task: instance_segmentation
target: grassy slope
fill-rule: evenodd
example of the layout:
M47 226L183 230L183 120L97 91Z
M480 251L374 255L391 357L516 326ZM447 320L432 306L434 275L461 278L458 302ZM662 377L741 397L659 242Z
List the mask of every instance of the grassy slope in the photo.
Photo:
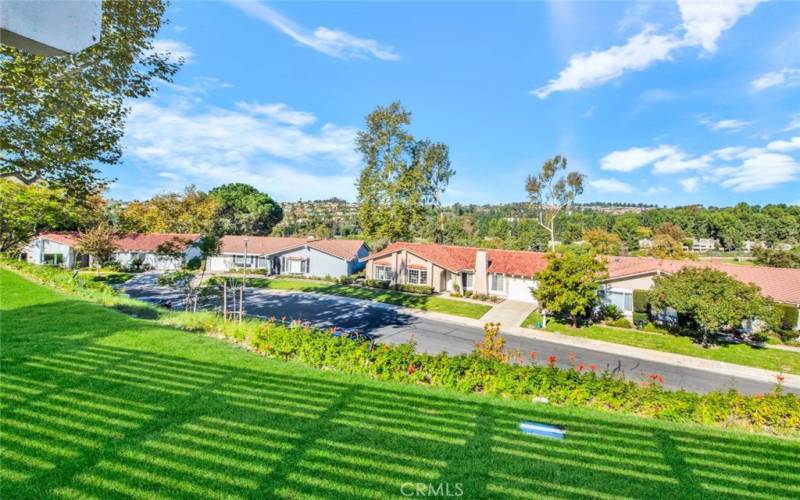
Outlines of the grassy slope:
M477 319L483 316L492 307L488 305L478 304L432 296L416 295L389 290L382 290L365 287L356 287L333 284L321 281L282 279L259 280L270 288L289 290L308 291L375 301L428 311L438 312Z
M454 393L429 388L372 381L261 358L217 340L167 328L56 293L0 269L0 311L2 315L2 385L0 497L107 497L129 495L139 497L349 497L397 497L403 483L463 483L464 498L491 497L501 498L582 497L780 498L800 496L800 442L574 409L557 408ZM522 435L516 430L520 420L544 421L566 427L569 439L556 441Z
M589 338L655 350L674 353L761 368L788 373L800 374L800 353L763 348L756 348L745 345L728 345L706 349L695 343L689 337L681 337L658 333L612 328L594 325L577 329L550 321L545 329L568 335ZM522 326L532 328L540 318L535 311L523 322Z

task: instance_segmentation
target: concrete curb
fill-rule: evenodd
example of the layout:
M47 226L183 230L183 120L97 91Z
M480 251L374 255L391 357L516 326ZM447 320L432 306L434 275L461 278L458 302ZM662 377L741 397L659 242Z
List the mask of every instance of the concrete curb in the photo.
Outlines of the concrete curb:
M736 377L772 384L777 383L778 372L753 367L666 352L647 349L581 337L575 337L552 332L515 326L510 328L502 328L502 334L546 341L568 346L586 349L654 362L666 363L687 368ZM332 298L363 307L367 305L393 309L400 313L429 320L454 324L482 329L485 322L483 320L455 316L447 314L420 310L367 300L319 293L288 290L268 290L269 293L308 294ZM784 380L783 385L795 389L800 389L800 375L783 374Z
M774 371L719 361L648 349L580 337L575 337L547 331L518 327L502 332L512 335L559 343L563 345L577 347L655 362L667 363L672 365L758 381L767 383L776 384L779 373ZM782 374L784 378L783 386L800 389L800 375Z

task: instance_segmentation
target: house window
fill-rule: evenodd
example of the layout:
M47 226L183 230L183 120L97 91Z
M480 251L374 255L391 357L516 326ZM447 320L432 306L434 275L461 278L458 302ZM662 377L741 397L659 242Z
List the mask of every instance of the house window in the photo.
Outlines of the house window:
M423 285L427 285L427 270L409 269L408 274L408 283L412 284Z
M498 274L491 274L490 283L490 290L494 292L502 293L505 291L504 282L504 275Z
M234 255L233 260L235 267L256 267L256 265L258 258L257 256L249 256L245 259L245 255Z
M49 265L63 265L63 254L59 253L53 253L49 254L45 253L43 257L44 264Z
M463 273L462 276L462 288L465 290L469 290L473 288L473 282L474 274L472 273Z
M619 290L606 290L602 292L602 298L604 303L614 305L624 312L633 312L632 296L632 292Z
M391 281L392 272L390 266L375 266L374 271L374 277L376 280L387 281Z

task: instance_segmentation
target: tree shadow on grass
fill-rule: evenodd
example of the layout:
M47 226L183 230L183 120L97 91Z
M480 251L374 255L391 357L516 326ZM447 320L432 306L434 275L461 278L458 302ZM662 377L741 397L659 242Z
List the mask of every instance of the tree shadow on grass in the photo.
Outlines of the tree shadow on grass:
M465 498L609 497L664 497L787 498L800 496L800 443L699 428L673 426L652 421L547 407L509 404L411 387L407 388L322 373L243 354L216 364L166 354L84 342L3 369L2 390L9 397L2 411L0 497L40 498L44 496L258 498L288 497L354 498L399 497L411 487L462 489ZM568 437L562 441L531 437L518 432L519 420L533 420L564 426Z

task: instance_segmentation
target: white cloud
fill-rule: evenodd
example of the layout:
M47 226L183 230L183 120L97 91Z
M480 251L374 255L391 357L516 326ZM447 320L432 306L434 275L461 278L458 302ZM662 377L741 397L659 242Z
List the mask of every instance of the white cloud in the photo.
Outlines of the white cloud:
M206 189L225 182L247 182L281 199L341 197L351 200L354 196L355 169L360 160L354 149L355 127L341 126L328 123L308 129L310 113L293 110L289 107L242 103L236 110L202 105L183 99L167 106L154 100L133 102L125 137L125 158L135 160L141 165L159 171L158 177L173 180L178 177L185 183L194 183ZM282 120L257 112L260 105L284 115ZM295 121L291 124L285 120L286 115Z
M672 35L655 35L650 27L640 33L630 38L626 44L612 47L603 51L594 51L587 54L583 53L576 54L571 57L566 68L560 72L557 78L549 81L546 85L530 92L542 100L554 92L579 89L600 84L620 76L627 71L644 69L654 62L669 59L671 52L681 44L680 40Z
M642 70L657 62L672 59L673 52L682 47L701 46L709 53L716 51L718 40L722 33L734 26L738 19L752 12L760 0L677 0L681 14L683 35L677 34L677 30L663 34L656 33L654 28L649 26L622 45L616 45L604 50L574 54L569 60L567 67L545 85L530 92L542 100L554 92L576 90L597 85L622 76L625 72Z
M787 127L782 130L787 131L789 131L797 129L800 129L800 113L795 113Z
M663 158L677 154L677 150L674 146L662 145L654 148L644 148L636 147L620 151L615 151L607 155L600 160L601 169L605 170L627 172L633 171Z
M251 17L258 19L271 25L300 44L310 47L326 55L345 59L352 58L364 58L370 56L383 60L399 60L400 56L392 47L383 45L375 40L359 38L343 31L327 28L321 26L310 32L299 26L291 20L272 8L258 1L232 0L230 2Z
M712 120L704 116L701 116L697 118L699 123L714 131L738 131L750 124L752 122L734 119Z
M692 170L700 170L709 167L710 158L706 155L698 157L691 157L681 152L677 152L654 163L653 168L653 173L660 174L665 174L681 172Z
M256 103L238 102L237 107L254 114L263 115L275 121L301 127L307 125L313 124L317 119L313 113L295 110L283 103L263 104Z
M707 52L714 52L717 48L717 42L723 32L734 26L739 18L750 14L761 0L677 0L683 22L683 27L686 31L684 38L689 45L701 45Z
M183 42L171 39L157 39L153 41L153 51L159 53L167 53L169 62L180 62L182 59L184 63L189 63L193 59L194 53L189 45Z
M597 190L604 193L629 193L633 192L633 186L613 178L609 178L605 179L600 179L589 181L590 185Z
M800 68L784 68L782 69L762 74L751 82L751 89L755 91L762 91L769 88L778 86L787 87L800 85Z
M767 150L782 152L786 152L794 150L800 150L800 136L796 136L791 139L787 140L782 140L770 142L767 146Z
M680 180L680 183L686 192L691 192L689 193L695 192L699 189L700 181L700 177L690 177L692 178L687 178Z
M744 160L739 166L723 171L724 177L721 181L722 185L731 189L736 192L757 191L771 188L784 183L796 180L800 174L800 164L792 157L781 154L763 152Z
M800 175L800 162L790 154L794 151L800 151L800 136L788 140L772 142L763 147L750 147L736 146L717 149L705 154L693 156L679 150L673 146L661 146L654 148L632 148L626 151L611 153L616 154L633 152L671 151L655 160L651 158L659 155L652 154L647 157L640 154L640 160L635 163L636 167L626 171L652 164L652 174L669 174L692 171L694 175L679 181L685 190L693 192L699 189L701 183L714 183L738 192L764 190L797 180Z

